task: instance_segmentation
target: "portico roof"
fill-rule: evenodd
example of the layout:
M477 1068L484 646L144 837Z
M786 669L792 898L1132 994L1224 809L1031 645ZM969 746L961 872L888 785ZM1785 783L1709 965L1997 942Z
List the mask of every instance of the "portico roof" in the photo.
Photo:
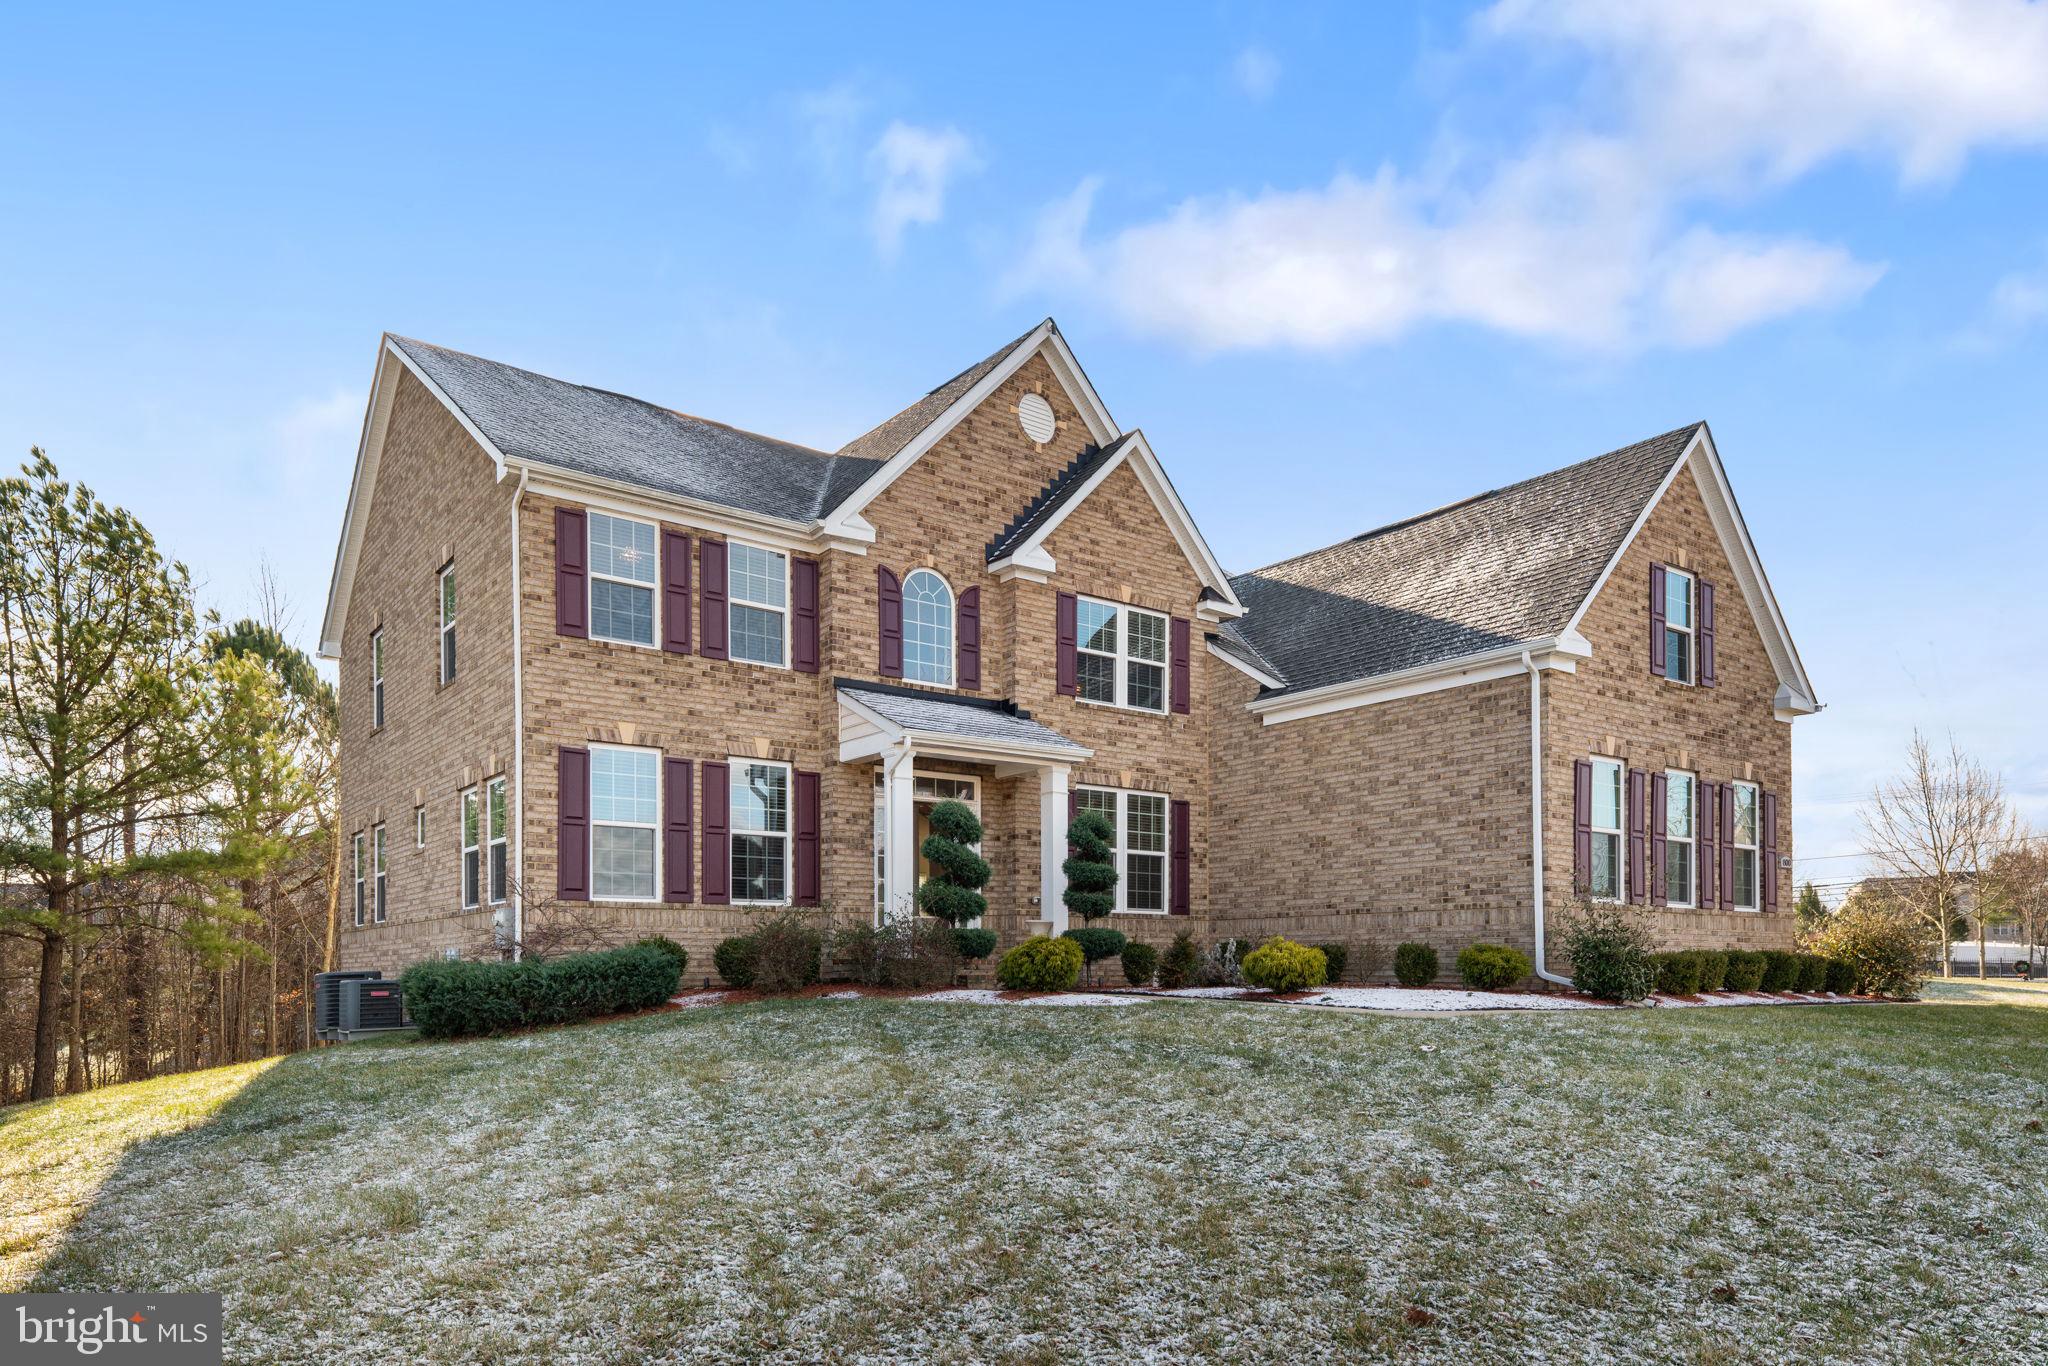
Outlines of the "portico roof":
M1068 764L1091 758L1094 751L1065 737L1008 700L956 697L907 687L838 677L834 680L840 705L841 759L845 761L874 755L906 742L919 751L948 753L995 762L1031 760Z

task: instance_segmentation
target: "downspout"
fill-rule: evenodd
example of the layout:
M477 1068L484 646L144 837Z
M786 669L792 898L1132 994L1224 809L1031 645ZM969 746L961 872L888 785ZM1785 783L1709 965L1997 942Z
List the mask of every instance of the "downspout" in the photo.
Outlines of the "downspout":
M1541 674L1528 650L1521 652L1521 661L1530 678L1531 813L1534 962L1536 975L1543 981L1570 987L1572 981L1549 970L1547 966L1545 914L1543 800L1543 754L1541 721L1542 699Z
M519 958L523 941L524 869L523 862L524 838L524 750L521 607L522 595L520 543L520 517L530 472L522 465L518 486L511 506L512 670L514 741L514 774L510 833L514 841L511 904L513 954L515 961Z

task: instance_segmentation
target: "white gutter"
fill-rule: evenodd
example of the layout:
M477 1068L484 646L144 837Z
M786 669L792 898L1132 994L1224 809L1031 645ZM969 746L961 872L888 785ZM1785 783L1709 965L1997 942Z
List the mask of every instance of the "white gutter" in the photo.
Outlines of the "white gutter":
M1531 727L1530 732L1531 756L1532 881L1535 973L1543 981L1569 986L1572 982L1547 968L1545 912L1543 812L1543 757L1541 719L1542 698L1541 673L1529 650L1521 652L1521 661L1530 678Z
M523 936L524 869L523 865L524 747L522 665L520 514L528 482L528 470L521 467L518 486L511 504L512 670L514 741L514 781L510 819L514 843L511 906L514 959L518 959Z

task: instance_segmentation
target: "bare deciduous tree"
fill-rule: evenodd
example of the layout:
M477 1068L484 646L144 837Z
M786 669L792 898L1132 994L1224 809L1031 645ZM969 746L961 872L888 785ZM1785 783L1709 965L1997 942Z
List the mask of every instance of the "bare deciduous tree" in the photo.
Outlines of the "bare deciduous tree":
M1904 772L1877 785L1862 813L1864 851L1875 867L1890 880L1889 895L1927 926L1939 943L1943 976L1953 975L1950 956L1957 920L1987 915L1984 898L1967 896L1992 858L2016 832L2000 777L1962 753L1951 735L1945 750L1936 750L1917 729L1909 745Z

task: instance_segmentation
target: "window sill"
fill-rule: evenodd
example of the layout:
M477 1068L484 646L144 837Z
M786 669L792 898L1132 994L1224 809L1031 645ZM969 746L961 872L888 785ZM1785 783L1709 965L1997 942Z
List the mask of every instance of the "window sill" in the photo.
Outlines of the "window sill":
M1082 705L1107 710L1149 717L1165 718L1169 713L1167 709L1152 709L1111 702L1107 702L1081 697L1077 694L1075 700Z
M659 651L662 647L653 641L645 642L617 638L601 637L591 633L585 637L591 643L603 645L611 645L643 650Z

